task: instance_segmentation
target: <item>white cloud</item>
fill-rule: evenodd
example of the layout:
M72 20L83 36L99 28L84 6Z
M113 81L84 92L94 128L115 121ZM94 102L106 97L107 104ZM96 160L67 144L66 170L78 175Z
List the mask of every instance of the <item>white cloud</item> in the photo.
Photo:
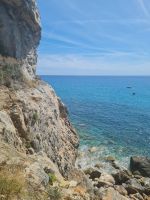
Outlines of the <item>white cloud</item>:
M72 54L64 55L40 55L38 65L38 69L37 73L39 74L54 75L150 75L150 60L144 60L144 55L139 56L131 52L132 53L122 52L114 52L107 55L84 56L78 55L70 55ZM130 64L129 63L126 59L128 57L132 58L131 59ZM143 56L143 59L140 58Z

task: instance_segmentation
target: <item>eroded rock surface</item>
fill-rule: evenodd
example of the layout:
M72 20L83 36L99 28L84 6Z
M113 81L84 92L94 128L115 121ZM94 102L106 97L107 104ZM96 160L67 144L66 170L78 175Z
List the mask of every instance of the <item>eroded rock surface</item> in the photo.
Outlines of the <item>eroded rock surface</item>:
M22 58L26 58L26 57L32 49L36 49L40 39L40 25L39 14L34 0L1 0L0 3L0 54L4 56L13 57L18 59Z
M65 176L67 175L74 165L76 157L76 153L78 145L78 136L68 120L66 107L56 95L53 89L43 82L36 78L35 68L37 60L36 49L39 43L41 35L40 18L35 0L0 0L0 139L5 142L15 147L19 151L28 154L37 154L41 152L45 153L49 159L56 163L61 173Z
M5 87L0 87L0 135L1 139L10 144L14 146L20 151L25 151L30 154L32 148L34 153L45 152L52 161L57 164L59 169L61 173L66 176L71 169L74 165L76 157L76 150L78 146L78 138L76 133L72 126L71 126L64 109L62 109L63 103L60 107L60 100L56 95L53 89L46 84L38 80L37 86L33 88L23 88L16 91L12 91Z
M21 79L26 80L24 79L30 80L35 77L35 72L36 68L35 68L37 60L36 49L39 43L41 35L40 19L38 11L35 0L0 0L0 58L0 69L1 71L0 76L0 80L1 84L8 84L8 79L16 80Z

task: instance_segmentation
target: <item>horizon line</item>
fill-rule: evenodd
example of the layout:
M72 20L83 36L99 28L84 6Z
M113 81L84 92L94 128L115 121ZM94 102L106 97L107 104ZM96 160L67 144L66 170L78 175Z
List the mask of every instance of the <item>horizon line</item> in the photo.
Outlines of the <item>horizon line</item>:
M65 75L57 74L59 75L55 74L56 75L48 74L37 74L37 76L77 76L75 77L79 76L82 77L80 76L84 77L88 77L86 76L91 77L96 77L100 76L107 77L105 76L109 77L107 76L116 77L150 77L150 73L149 75Z

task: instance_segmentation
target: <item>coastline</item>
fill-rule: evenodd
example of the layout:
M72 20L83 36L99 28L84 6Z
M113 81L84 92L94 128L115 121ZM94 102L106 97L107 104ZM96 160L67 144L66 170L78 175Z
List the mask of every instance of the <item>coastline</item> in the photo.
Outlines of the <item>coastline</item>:
M0 138L0 199L3 200L150 200L150 159L145 157L132 157L130 160L130 170L120 167L116 161L112 156L105 157L105 164L100 162L94 163L93 158L93 154L98 152L103 154L103 151L94 146L79 154L84 163L85 167L81 166L77 153L79 145L79 137L68 116L68 111L62 100L56 94L54 89L36 76L36 71L37 57L36 50L41 38L41 27L39 14L35 0L1 0L0 3L1 28L0 33L2 40L0 40ZM92 112L92 118L95 122L93 111L98 114L98 111L89 106ZM91 159L88 167L88 154ZM82 111L82 115L88 119L88 115L85 115ZM88 89L82 93L88 94ZM75 105L79 108L78 104L71 104L71 106ZM82 88L80 82L78 88ZM89 98L85 98L85 104ZM82 95L76 94L78 97ZM93 105L95 109L95 101Z

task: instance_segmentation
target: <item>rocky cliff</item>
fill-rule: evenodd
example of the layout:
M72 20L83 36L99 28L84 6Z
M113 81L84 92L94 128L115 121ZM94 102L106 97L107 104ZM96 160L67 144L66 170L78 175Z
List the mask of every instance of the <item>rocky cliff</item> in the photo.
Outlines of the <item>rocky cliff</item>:
M67 176L74 165L76 157L76 152L78 145L78 136L68 120L66 107L56 95L53 89L43 82L37 79L35 74L36 68L35 68L37 59L36 50L39 43L41 34L40 19L36 4L34 0L0 0L0 139L14 147L20 152L28 154L37 154L40 152L44 153L49 159L55 163L62 175Z
M113 170L107 175L105 167L100 162L90 168L82 170L74 168L75 161L77 155L78 137L68 119L66 108L50 86L36 78L36 62L37 60L36 49L39 43L41 33L40 20L36 4L34 0L0 0L0 199L5 200L150 200L150 159L146 158L136 157L131 158L131 172L119 166L111 156L107 161L107 167Z
M37 60L36 52L36 48L38 45L40 40L41 34L40 19L36 4L34 0L0 0L0 56L1 54L0 61L1 72L0 75L0 81L10 85L10 81L15 81L29 79L29 80L35 78L35 68ZM4 58L7 57L7 59Z

